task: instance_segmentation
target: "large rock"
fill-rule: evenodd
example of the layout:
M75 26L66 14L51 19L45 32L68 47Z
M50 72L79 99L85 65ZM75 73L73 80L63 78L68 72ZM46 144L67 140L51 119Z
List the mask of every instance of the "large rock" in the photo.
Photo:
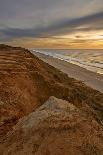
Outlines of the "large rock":
M101 126L93 119L88 119L86 115L73 105L68 102L54 97L50 97L48 101L34 112L23 118L19 120L19 121L15 127L14 127L13 131L8 133L7 137L3 143L0 147L0 154L5 155L59 155L102 155L103 153L103 134Z

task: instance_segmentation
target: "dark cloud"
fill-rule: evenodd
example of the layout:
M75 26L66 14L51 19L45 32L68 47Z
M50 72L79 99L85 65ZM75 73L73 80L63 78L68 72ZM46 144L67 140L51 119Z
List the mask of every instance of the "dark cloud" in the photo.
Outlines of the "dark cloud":
M100 21L100 24L103 19L103 12L99 12L99 13L94 14L83 17L78 18L70 20L68 20L68 19L53 23L49 26L45 26L43 27L42 25L38 27L34 28L26 29L15 28L11 28L1 29L0 31L1 31L3 35L11 38L26 37L41 37L49 34L50 35L59 34L67 32L70 33L76 31L87 31L92 30L103 29L103 26L98 27L98 24L96 28L95 22L96 23L99 23ZM85 25L88 27L86 28L79 28L77 27L83 26Z
M75 38L82 38L82 36L75 36Z

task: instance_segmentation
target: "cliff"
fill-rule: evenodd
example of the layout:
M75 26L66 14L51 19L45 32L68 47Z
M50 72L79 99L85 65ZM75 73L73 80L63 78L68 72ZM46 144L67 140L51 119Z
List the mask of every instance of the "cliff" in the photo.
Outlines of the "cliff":
M29 113L31 115L51 97L49 96L54 96L57 98L67 101L76 107L80 111L85 115L87 120L94 120L98 125L101 128L103 121L103 94L99 92L88 87L81 82L69 77L63 73L39 59L27 50L19 47L12 47L4 45L0 45L0 133L1 143L4 143L5 138L8 144L7 135L13 132L13 129L23 117L29 117ZM11 135L9 141L12 139ZM75 124L75 119L73 119L73 120ZM12 141L16 142L16 139ZM26 131L26 125L25 128ZM84 128L83 131L84 133ZM28 130L27 133L28 135Z

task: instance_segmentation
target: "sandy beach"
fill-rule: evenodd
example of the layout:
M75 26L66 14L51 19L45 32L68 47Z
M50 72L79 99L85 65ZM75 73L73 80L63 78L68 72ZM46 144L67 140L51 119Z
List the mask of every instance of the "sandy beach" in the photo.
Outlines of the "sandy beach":
M35 52L31 52L35 55L47 63L56 68L67 74L68 74L68 76L76 79L81 81L92 88L97 90L103 93L103 75L98 74L94 72L92 72L76 65L66 62L62 60L57 59L50 56L45 55L40 53Z

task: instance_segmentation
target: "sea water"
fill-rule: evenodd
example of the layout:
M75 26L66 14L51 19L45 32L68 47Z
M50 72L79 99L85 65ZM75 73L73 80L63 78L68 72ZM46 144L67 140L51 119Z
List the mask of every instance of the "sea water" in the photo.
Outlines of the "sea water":
M79 66L87 69L88 70L101 74L103 74L103 50L95 50L97 49L93 50L90 49L86 50L82 50L66 49L60 50L62 49L32 49L33 51L38 52L43 54L48 55L55 58L66 61L67 62L78 65Z

